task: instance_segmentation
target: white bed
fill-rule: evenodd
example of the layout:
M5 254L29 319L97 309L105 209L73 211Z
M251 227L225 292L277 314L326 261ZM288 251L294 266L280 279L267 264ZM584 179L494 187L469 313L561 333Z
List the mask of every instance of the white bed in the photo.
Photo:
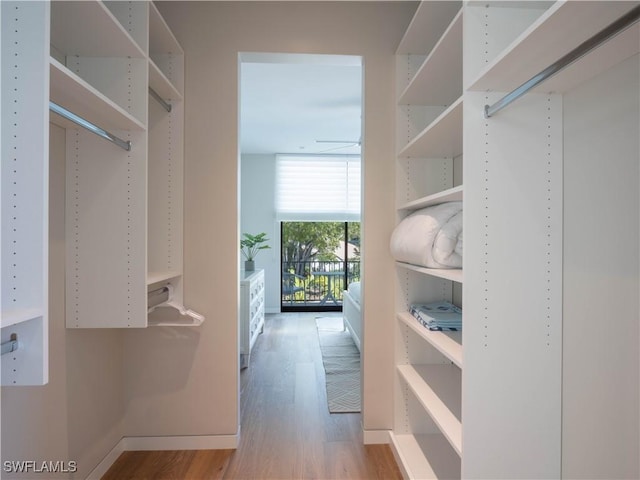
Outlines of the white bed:
M343 315L345 327L348 329L359 351L361 351L362 319L361 308L361 286L360 282L354 282L349 285L347 290L343 291Z

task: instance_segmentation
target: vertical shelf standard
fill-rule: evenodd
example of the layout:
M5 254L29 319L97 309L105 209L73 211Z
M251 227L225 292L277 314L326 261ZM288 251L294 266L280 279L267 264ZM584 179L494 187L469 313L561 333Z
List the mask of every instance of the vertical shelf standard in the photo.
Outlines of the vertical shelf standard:
M42 385L48 382L48 189L49 149L48 100L49 58L48 45L50 8L47 2L18 2L4 1L0 3L1 13L2 110L1 115L2 134L1 187L2 196L1 313L1 343L5 344L17 336L18 349L2 356L2 385Z

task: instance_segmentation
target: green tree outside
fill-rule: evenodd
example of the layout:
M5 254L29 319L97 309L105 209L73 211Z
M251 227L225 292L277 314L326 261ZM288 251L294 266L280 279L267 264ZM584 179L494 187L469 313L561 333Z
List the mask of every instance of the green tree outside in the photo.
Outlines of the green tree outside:
M317 261L340 261L335 253L344 239L344 232L345 228L343 222L284 222L282 228L282 258L284 271L303 276L308 272L304 272L304 266L306 262ZM349 242L356 246L356 258L359 258L360 234L360 222L348 222Z

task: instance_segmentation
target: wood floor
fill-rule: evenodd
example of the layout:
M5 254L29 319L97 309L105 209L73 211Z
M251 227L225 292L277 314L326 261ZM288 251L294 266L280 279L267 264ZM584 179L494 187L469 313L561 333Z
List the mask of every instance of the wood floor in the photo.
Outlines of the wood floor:
M173 451L155 452L123 452L102 480L231 479L396 479L402 478L389 447L385 445L362 445L361 414L329 414L327 407L324 375L314 319L319 313L269 315L267 319L264 334L259 337L253 351L250 366L241 373L241 429L240 444L236 450Z

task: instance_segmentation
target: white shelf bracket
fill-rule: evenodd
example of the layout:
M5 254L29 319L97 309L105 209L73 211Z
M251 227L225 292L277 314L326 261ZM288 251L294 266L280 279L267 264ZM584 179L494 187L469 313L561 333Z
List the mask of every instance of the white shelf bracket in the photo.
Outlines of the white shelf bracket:
M15 334L11 334L10 340L7 342L1 344L1 355L3 355L17 351L19 348L19 343L17 338L17 334L13 333Z

